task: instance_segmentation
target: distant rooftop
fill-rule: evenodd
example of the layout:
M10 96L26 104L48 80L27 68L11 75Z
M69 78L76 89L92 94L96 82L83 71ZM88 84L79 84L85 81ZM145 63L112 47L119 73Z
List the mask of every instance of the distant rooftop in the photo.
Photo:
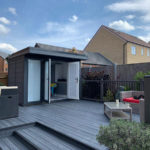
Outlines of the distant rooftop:
M100 27L102 27L117 35L117 36L126 41L129 42L141 45L147 47L149 47L150 49L150 42L148 43L142 40L135 36L122 32L115 29L113 29L109 27L103 25Z
M99 65L109 65L110 66L114 64L108 59L101 54L97 52L90 52L84 51L84 54L89 58L86 60L81 62L84 64L88 64Z

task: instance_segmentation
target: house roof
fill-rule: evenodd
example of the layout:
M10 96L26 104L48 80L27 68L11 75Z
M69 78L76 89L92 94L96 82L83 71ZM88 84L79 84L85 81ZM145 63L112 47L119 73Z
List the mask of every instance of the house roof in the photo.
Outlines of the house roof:
M40 48L47 50L60 51L68 52L72 52L72 49L71 48L67 48L56 46L45 44L41 43L37 43L36 42L35 47Z
M77 53L80 54L84 54L89 58L87 59L88 60L82 61L82 63L87 64L103 65L112 65L113 63L109 60L99 53L93 52L89 52L78 50L77 49ZM37 43L36 42L35 47L42 48L47 50L51 50L65 52L72 52L72 49L69 48L59 47L45 44Z
M84 64L88 64L99 65L110 65L108 66L113 65L113 63L101 54L97 52L90 52L84 51L84 54L89 58L86 60L81 62Z
M85 54L88 58L87 60L83 61L82 62L82 63L87 64L103 65L112 65L113 63L109 60L99 53L95 52L87 52L85 51L77 50L77 53L81 54ZM72 52L72 49L68 48L54 46L45 44L37 43L36 42L35 47L42 48L48 50L54 50L64 52Z
M102 25L101 28L104 28L108 30L116 35L125 41L128 42L134 43L142 46L149 47L150 49L150 43L146 43L146 42L140 39L139 38L129 34L116 30L106 26Z
M9 58L13 58L18 56L30 54L33 55L38 55L50 57L56 58L57 57L66 59L79 60L86 60L87 58L87 56L85 54L79 53L60 50L58 49L62 49L60 47L52 46L45 46L46 48L41 47L37 47L37 45L34 46L36 47L28 47L13 54L9 56ZM43 43L42 45L44 45Z

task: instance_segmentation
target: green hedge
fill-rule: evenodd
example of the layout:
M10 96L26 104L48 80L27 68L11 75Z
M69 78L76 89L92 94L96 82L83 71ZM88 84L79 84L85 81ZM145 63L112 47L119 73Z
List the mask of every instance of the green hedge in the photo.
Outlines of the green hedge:
M99 132L97 136L97 141L98 139L99 143L103 144L109 148L111 150L150 150L150 125L145 125L140 123L127 121L123 120L112 120L109 126L101 126Z

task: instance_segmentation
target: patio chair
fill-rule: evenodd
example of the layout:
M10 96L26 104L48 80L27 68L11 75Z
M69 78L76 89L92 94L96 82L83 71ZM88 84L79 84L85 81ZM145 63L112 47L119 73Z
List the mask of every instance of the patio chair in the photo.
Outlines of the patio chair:
M0 86L0 119L5 119L13 117L17 117L18 115L18 87L14 87Z
M123 100L126 98L131 98L135 96L137 97L141 95L144 95L144 91L124 91L120 92L120 101L125 102ZM138 100L136 101L137 100L132 101L127 103L130 103L130 105L132 108L133 113L139 114L140 112L140 104L140 100ZM137 101L138 101L139 101L138 103Z

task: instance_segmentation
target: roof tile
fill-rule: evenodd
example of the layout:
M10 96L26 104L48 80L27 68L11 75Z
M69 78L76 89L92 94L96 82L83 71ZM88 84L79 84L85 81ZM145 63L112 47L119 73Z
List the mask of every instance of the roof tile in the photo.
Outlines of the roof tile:
M150 43L146 43L146 42L140 39L139 38L129 34L116 30L106 26L103 25L101 26L107 29L115 34L124 40L128 42L134 43L142 46L149 47L150 49Z

